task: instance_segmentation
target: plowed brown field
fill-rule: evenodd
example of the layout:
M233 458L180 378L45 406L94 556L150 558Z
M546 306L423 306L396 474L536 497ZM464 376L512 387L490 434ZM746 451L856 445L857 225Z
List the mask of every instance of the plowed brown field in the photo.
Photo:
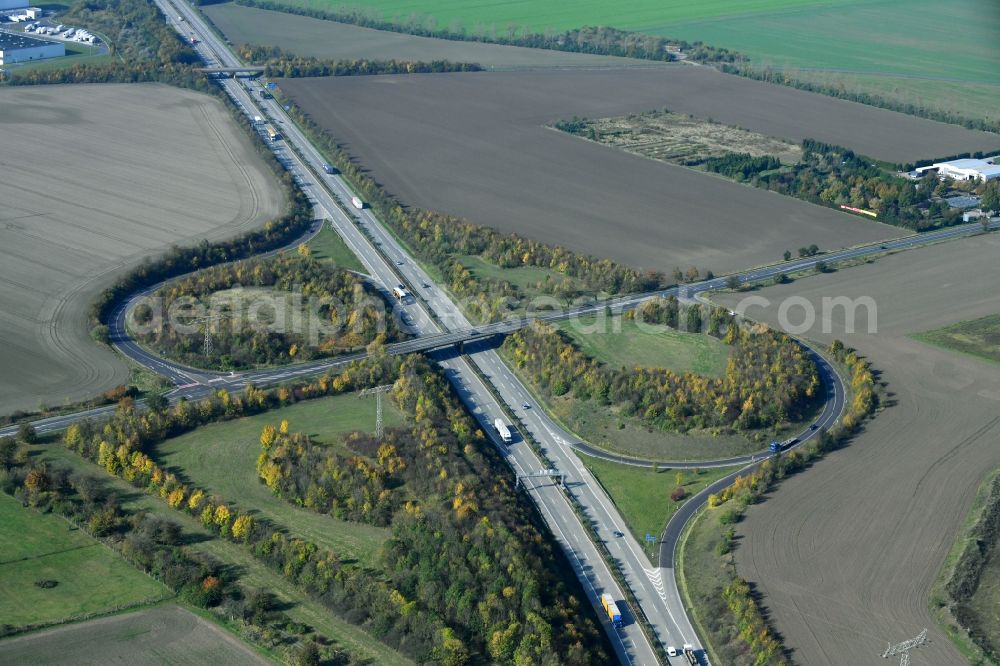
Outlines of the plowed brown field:
M830 317L830 333L821 333L822 316L809 336L826 342L836 337L861 350L883 374L893 404L868 425L849 447L833 454L810 469L783 482L767 501L751 508L738 529L740 544L736 552L739 573L759 586L774 625L792 651L795 662L809 665L876 664L888 641L900 642L929 627L931 643L910 653L914 666L964 663L950 642L935 626L928 609L928 592L981 481L1000 461L1000 365L931 346L907 337L913 333L1000 312L1000 295L993 286L1000 239L996 234L907 252L866 265L757 292L776 304L767 310L752 306L746 314L773 321L781 298L803 295L821 313L821 298L873 296L877 305L877 335L868 335L865 317L858 318L856 334L846 334L842 309ZM722 301L734 306L739 298L729 296Z
M86 85L7 88L0 97L0 341L0 413L86 398L126 380L129 368L112 353L90 340L86 313L93 299L124 268L176 245L190 244L201 238L229 237L281 212L282 198L278 184L220 103L204 95L159 85Z
M897 159L1000 146L1000 137L686 66L647 70L597 71L547 71L284 80L281 85L291 98L343 143L375 176L406 203L463 216L475 222L638 266L669 269L694 265L717 272L777 260L785 250L815 243L825 250L902 233L893 228L672 165L659 163L596 144L544 127L560 119L578 116L609 117L663 107L795 140L808 136L853 146L861 152Z

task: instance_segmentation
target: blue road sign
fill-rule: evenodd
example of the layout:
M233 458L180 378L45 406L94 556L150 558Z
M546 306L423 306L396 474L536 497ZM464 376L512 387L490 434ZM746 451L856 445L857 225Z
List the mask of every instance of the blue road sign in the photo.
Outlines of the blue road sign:
M653 542L656 540L654 536L648 533L645 536L645 540L648 542Z

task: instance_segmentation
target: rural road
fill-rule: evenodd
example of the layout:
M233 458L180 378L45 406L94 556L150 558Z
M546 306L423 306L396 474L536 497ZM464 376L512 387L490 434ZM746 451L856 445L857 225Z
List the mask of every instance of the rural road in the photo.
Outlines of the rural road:
M463 343L465 355L438 353L434 355L485 432L493 433L492 422L511 413L520 421L520 430L534 439L548 460L543 463L524 442L506 446L494 437L494 443L514 470L523 477L548 467L567 477L567 489L548 479L526 478L526 488L553 532L600 617L600 593L611 593L619 602L626 597L597 546L582 526L571 500L577 504L620 569L641 608L623 606L626 616L642 611L662 645L694 644L701 653L700 643L688 619L673 576L673 554L680 529L709 493L695 495L668 524L661 547L659 566L651 565L612 503L574 453L575 448L610 459L609 454L584 447L541 410L521 407L534 400L513 372L484 341L529 324L528 318L474 328L447 294L437 286L368 209L353 212L361 222L356 225L342 208L354 194L340 177L321 175L324 160L275 102L254 97L263 89L259 82L225 78L219 83L248 116L262 115L279 124L285 140L271 144L296 181L367 268L369 275L387 291L398 283L409 284L418 298L401 305L417 338L387 346L389 352L398 354L441 349ZM114 345L127 356L179 384L171 398L199 398L221 388L239 390L247 381L263 386L319 373L365 356L361 354L274 369L231 375L191 369L154 356L128 338L124 325L127 303L114 312L111 335ZM977 223L751 270L739 275L741 282L752 282L813 267L817 261L836 262L973 234L981 229ZM241 64L187 3L156 0L181 33L199 35L197 49L208 66L237 67ZM688 286L621 298L536 318L554 320L598 311L634 308L651 296L674 295L689 297L725 286L726 279L720 278ZM619 630L604 622L617 656L622 663L653 664L658 661L652 644L637 622L627 622ZM829 398L817 425L827 426L839 416L845 392L838 376L821 358L819 363ZM35 422L38 432L57 430L78 419L100 416L115 409L111 406ZM727 460L660 464L702 467L756 462L754 458L740 457ZM809 430L799 437L803 442L817 433ZM15 427L0 429L0 436L13 433ZM644 461L620 460L641 465Z

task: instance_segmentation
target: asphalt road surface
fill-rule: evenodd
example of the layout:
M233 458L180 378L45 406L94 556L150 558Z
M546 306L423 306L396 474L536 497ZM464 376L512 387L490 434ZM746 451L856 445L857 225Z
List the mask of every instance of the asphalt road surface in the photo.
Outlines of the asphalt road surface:
M323 173L324 160L273 99L260 99L260 82L226 78L219 83L248 117L260 115L279 125L284 139L271 145L303 191L364 264L371 278L387 293L397 284L409 285L416 297L398 306L398 313L405 313L416 338L387 346L391 354L430 351L464 343L464 355L440 352L431 355L442 366L466 404L518 475L549 525L602 620L600 594L610 593L620 602L626 597L569 501L574 498L615 560L641 609L620 603L627 620L619 629L603 622L621 663L656 664L656 652L632 614L642 611L662 646L690 643L707 662L678 592L672 566L677 538L684 524L710 494L724 486L734 474L693 497L670 521L662 537L658 564L651 564L610 500L574 453L574 448L610 460L638 465L652 464L599 451L582 444L552 421L543 410L522 407L533 402L529 392L489 345L481 342L528 324L525 318L473 328L461 311L382 226L369 209L355 210L349 203L354 194L341 178ZM125 314L141 293L117 309L112 320L112 341L121 352L178 384L170 399L203 397L220 388L238 390L249 381L262 387L327 371L365 356L360 354L241 374L226 374L193 369L157 357L133 342L124 330ZM832 263L979 233L981 225L971 224L755 269L739 274L740 282L754 282L814 267L817 261ZM156 1L183 35L197 34L197 49L208 66L235 67L242 65L194 10L183 2ZM650 294L634 295L537 318L553 320L601 310L634 308L649 296L674 294L683 299L726 286L725 277ZM834 370L816 355L828 399L814 429L800 434L798 446L838 419L843 407L844 387ZM58 430L79 419L99 417L113 411L114 405L40 420L33 424L40 433ZM740 474L759 463L761 454L721 460L659 464L700 467L747 464ZM507 421L513 413L520 436L508 446L499 440L492 426L496 417ZM521 437L530 434L548 460L543 463ZM565 488L553 477L536 475L546 469L565 480ZM0 428L0 436L12 434L17 427ZM344 211L349 209L359 219L357 224Z

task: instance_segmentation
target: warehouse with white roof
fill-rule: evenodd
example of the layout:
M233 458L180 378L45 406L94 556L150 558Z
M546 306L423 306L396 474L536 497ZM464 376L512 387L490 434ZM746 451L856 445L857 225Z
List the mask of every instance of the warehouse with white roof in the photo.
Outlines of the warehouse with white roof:
M959 180L969 181L974 180L988 181L989 180L1000 179L1000 166L994 163L995 158L987 159L961 159L937 163L916 169L917 174L922 174L929 171L936 171L939 176Z
M0 65L4 65L56 57L65 56L65 46L61 43L34 38L15 33L0 31Z

